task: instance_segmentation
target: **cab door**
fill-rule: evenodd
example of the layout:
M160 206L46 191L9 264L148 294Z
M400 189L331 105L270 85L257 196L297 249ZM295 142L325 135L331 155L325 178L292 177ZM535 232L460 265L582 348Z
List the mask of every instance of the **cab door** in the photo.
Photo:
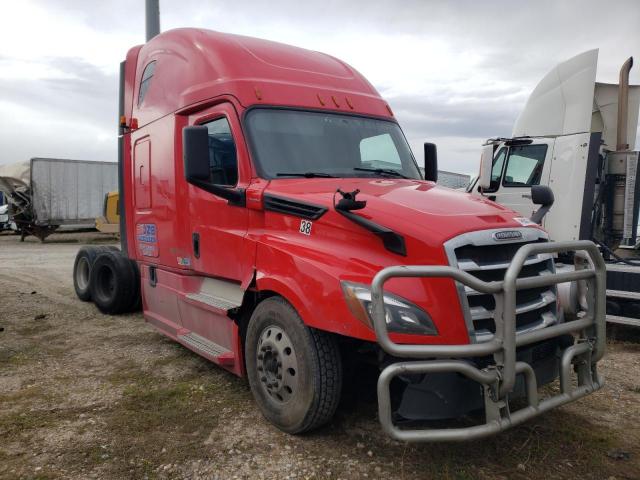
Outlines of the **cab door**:
M244 205L239 205L211 193L196 186L188 184L188 237L191 241L191 251L190 266L194 272L205 277L213 277L239 284L251 274L254 259L247 244L248 212ZM189 124L207 126L209 136L209 166L210 172L209 183L222 187L242 189L248 185L251 177L249 159L238 117L235 108L229 103L222 103L189 117Z
M531 185L548 185L553 152L553 139L536 139L535 143L508 145L504 145L499 149L494 158L491 183L491 188L483 190L483 195L518 212L524 217L530 217L537 208L531 201Z

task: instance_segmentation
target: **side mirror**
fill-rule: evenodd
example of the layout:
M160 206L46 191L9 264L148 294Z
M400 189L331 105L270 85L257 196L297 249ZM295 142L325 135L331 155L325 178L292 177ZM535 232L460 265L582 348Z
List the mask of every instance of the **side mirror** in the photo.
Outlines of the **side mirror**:
M480 168L477 185L482 189L489 189L491 186L491 177L493 161L494 148L492 144L483 146L482 151L481 157Z
M204 126L188 126L183 129L183 151L184 171L186 180L191 183L200 182L205 182L209 180L209 152L208 129Z
M424 157L425 171L424 175L425 179L430 181L437 182L438 175L437 160L437 148L434 143L424 142Z
M531 196L532 202L536 205L542 206L532 215L531 220L537 224L541 224L543 218L550 209L554 202L554 196L552 190L548 186L542 185L535 185L531 187Z
M187 182L212 194L228 200L230 204L238 206L246 206L246 199L244 189L236 188L230 188L210 183L209 149L209 137L207 127L198 125L194 126L188 126L183 128L183 158L185 178Z

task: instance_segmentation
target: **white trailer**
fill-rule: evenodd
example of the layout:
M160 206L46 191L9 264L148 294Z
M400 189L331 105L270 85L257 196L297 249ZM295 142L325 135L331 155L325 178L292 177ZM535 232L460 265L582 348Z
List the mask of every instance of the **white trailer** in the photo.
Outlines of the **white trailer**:
M0 190L4 191L9 205L9 215L15 223L23 238L28 235L34 235L42 240L60 226L94 227L96 218L102 214L104 200L107 193L118 189L118 180L117 163L45 158L33 158L29 163L29 172L23 172L20 176L0 177Z

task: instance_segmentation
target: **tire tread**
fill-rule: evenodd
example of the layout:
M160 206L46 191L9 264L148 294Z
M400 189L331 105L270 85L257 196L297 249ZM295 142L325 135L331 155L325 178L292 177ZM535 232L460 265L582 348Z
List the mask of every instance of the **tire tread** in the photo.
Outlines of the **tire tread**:
M307 413L305 418L296 430L286 430L290 433L299 434L316 429L328 423L334 415L340 401L342 389L342 363L339 349L335 337L328 333L306 326L293 306L283 298L278 296L272 296L262 302L277 302L288 311L290 315L300 326L303 330L307 344L312 353L311 358L314 363L311 370L316 373L313 382L318 393Z

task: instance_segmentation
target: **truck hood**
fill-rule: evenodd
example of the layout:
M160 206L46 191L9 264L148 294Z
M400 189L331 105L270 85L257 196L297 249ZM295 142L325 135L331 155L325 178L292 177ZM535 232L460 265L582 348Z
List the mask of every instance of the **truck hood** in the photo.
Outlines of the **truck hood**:
M523 227L522 220L515 220L521 216L507 208L480 197L436 185L432 182L402 179L358 178L332 178L330 179L282 179L270 182L265 193L327 208L332 215L326 214L319 221L335 223L337 215L343 225L341 216L336 214L332 204L341 198L336 189L347 191L360 190L357 200L367 200L366 208L353 212L401 234L425 240L429 239L438 244L452 237L468 231L507 227Z

